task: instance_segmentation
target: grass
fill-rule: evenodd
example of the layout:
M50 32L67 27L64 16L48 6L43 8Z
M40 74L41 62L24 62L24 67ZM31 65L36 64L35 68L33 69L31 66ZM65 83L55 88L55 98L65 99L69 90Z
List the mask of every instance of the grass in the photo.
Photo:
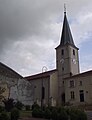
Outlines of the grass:
M21 112L20 110L20 118L32 117L31 111L22 110Z

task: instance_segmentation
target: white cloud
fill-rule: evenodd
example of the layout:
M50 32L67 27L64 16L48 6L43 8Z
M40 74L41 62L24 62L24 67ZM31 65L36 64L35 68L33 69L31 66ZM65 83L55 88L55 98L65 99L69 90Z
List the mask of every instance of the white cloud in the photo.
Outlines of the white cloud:
M82 59L81 66L82 66L81 70L82 72L90 70L92 70L92 60L91 62L92 58L92 55L88 54L90 55L85 55ZM83 63L83 61L84 61L84 62Z

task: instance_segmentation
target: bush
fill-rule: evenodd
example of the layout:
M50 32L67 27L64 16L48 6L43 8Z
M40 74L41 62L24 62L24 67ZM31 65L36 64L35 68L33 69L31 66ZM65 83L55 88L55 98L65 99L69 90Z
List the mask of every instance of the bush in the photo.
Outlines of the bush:
M52 107L54 108L44 108L44 110L40 108L34 108L32 112L32 115L33 117L42 118L42 117L47 119L58 120L69 120L70 117L70 120L87 120L87 116L84 111L83 111L76 109L63 108L59 107L60 108L56 108Z
M68 120L68 115L65 109L61 109L59 113L58 114L58 120Z
M60 107L58 108L53 108L51 117L52 119L53 120L68 120L68 114L66 109Z
M41 118L43 118L43 115L44 113L41 108L37 109L38 108L34 108L32 112L32 117Z
M28 112L30 109L30 105L26 105L25 107Z
M35 101L34 104L32 106L32 110L35 109L39 109L40 107Z
M45 110L43 114L44 116L44 118L49 119L51 118L51 112L49 108L45 108Z
M15 106L17 109L22 110L22 109L24 105L19 101L18 100L15 104Z
M52 111L51 116L52 120L57 120L58 118L58 113L56 108L55 107Z
M13 108L11 112L11 120L18 120L19 116L19 110L17 108Z
M70 114L70 120L87 120L87 116L84 111L79 110L75 109L71 109L70 112L69 116Z
M0 115L0 120L10 120L10 119L9 115L5 112L2 112Z

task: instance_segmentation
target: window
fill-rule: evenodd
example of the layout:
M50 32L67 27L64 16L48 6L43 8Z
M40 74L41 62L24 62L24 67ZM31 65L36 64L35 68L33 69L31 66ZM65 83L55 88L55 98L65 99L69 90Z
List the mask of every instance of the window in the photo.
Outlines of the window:
M64 71L64 67L62 67L62 71Z
M63 48L61 54L64 55L64 51Z
M82 81L80 81L79 85L82 86Z
M45 97L45 87L42 87L42 99L46 98Z
M75 50L73 48L73 55L75 55Z
M70 87L74 87L74 81L72 79L70 82Z
M82 90L79 91L81 95L82 94L85 92Z
M80 96L80 102L84 102L84 90L80 90L79 92Z
M64 85L64 80L63 83Z
M73 99L74 101L75 97L74 91L71 91L70 93L72 101Z

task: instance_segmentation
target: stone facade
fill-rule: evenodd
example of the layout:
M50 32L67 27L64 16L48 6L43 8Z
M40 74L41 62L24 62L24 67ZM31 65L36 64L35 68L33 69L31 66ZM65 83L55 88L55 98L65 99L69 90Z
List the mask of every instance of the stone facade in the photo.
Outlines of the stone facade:
M65 99L66 103L68 103L73 105L86 104L92 104L92 71L88 71L88 72L83 73L73 76L69 78L66 78L65 81L65 94L66 92L65 97L66 101Z
M33 87L33 102L30 104L34 104L32 103L36 102L40 105L44 104L46 105L50 104L52 105L56 105L57 100L56 102L57 96L57 88L58 90L57 85L57 71L55 70L51 71L49 71L42 73L32 76L27 77L24 79L27 79ZM42 92L42 87L44 87L44 93L43 93ZM42 94L43 94L44 94L43 96L45 97L42 98Z
M16 101L20 101L24 104L29 104L30 106L30 101L34 101L33 100L32 85L27 81L21 78L17 79L19 78L12 78L1 75L0 76L0 87L5 89L5 91L0 95L2 95L4 100L4 98L8 99L6 98L12 98Z

